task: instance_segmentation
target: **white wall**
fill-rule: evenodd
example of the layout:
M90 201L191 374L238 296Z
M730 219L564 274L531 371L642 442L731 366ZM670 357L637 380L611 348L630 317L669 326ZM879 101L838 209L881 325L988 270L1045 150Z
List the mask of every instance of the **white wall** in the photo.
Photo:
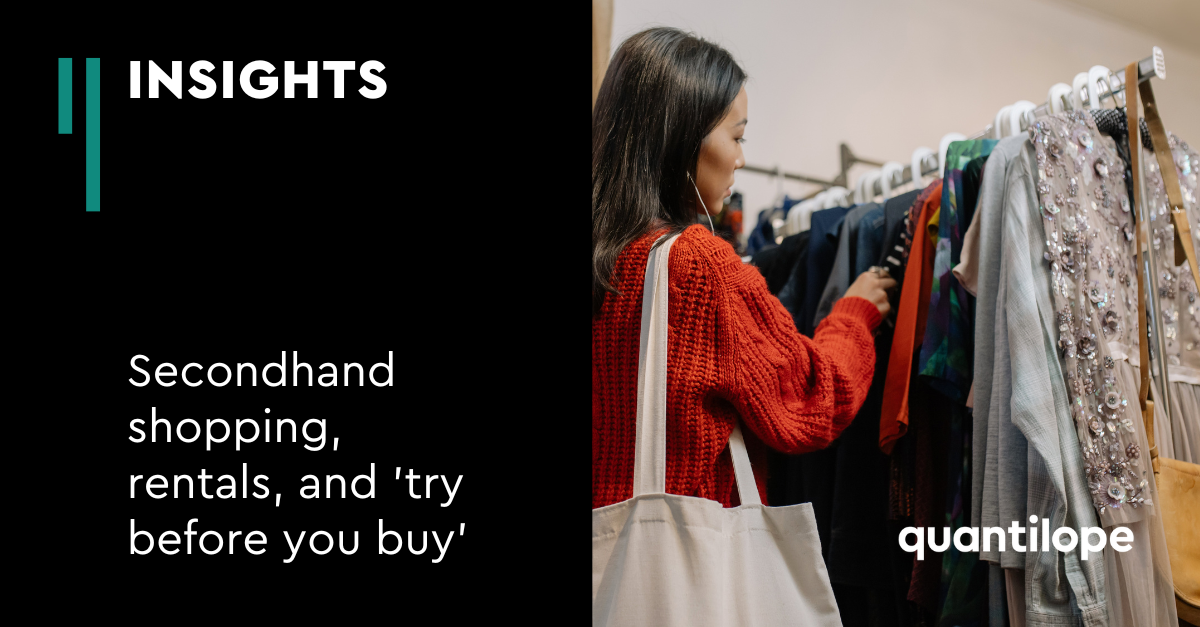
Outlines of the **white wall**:
M688 30L728 48L748 74L749 116L745 148L746 162L829 179L838 173L838 144L844 141L862 158L908 163L913 149L922 145L937 149L940 138L951 131L971 135L988 125L1002 106L1024 99L1041 105L1051 84L1072 81L1075 74L1099 63L1115 70L1149 55L1154 44L1164 49L1168 80L1153 84L1167 129L1200 146L1200 57L1144 33L1068 7L1031 0L850 0L819 2L684 0L614 0L612 51L627 37L649 26L666 25ZM738 171L735 189L744 193L746 229L754 224L757 212L775 199L778 184L768 176ZM783 188L791 195L807 195L818 188L789 180ZM860 165L851 170L851 182L870 167Z

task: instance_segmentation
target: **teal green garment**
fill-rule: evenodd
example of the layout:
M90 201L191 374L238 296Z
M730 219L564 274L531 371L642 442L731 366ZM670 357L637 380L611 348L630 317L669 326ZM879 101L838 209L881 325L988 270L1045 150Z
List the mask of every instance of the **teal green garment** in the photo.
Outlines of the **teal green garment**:
M952 274L952 268L959 263L963 237L975 207L962 207L964 196L963 170L973 159L989 155L998 140L953 141L948 148L943 183L939 230L935 251L927 324L919 359L919 372L934 390L959 403L965 403L971 385L973 360L973 299Z
M969 523L973 424L965 404L971 383L974 354L974 300L951 272L960 259L963 238L973 214L977 193L966 194L963 171L971 161L990 154L998 140L971 140L951 143L948 149L943 184L938 235L935 249L929 313L919 360L919 373L930 387L953 401L943 407L949 412L950 434L947 443L947 461L945 513L946 525L952 532ZM962 553L952 544L943 554L939 604L940 624L966 627L987 624L987 567L974 552Z

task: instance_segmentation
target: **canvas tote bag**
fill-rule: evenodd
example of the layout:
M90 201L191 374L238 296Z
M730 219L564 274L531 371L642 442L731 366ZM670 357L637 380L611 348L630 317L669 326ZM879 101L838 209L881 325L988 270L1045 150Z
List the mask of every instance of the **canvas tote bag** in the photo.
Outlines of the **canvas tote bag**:
M723 508L720 502L665 493L668 294L668 259L676 235L651 251L646 270L640 340L633 498L593 510L593 625L701 626L810 625L841 625L841 621L823 559L811 504L766 508L761 502L739 426L735 425L729 441L741 507Z
M1141 363L1139 396L1158 492L1159 506L1168 549L1178 617L1193 624L1200 623L1200 477L1200 465L1158 456L1153 429L1153 401L1147 399L1150 385L1148 341L1144 333L1139 338ZM1149 80L1138 85L1137 62L1126 67L1126 82L1127 116L1135 205L1141 207L1139 175L1140 165L1140 148L1137 134L1139 90L1144 101L1145 117L1171 207L1175 244L1173 264L1179 265L1186 261L1196 285L1200 287L1200 269L1195 258L1190 226L1183 208L1178 179L1165 132ZM1143 272L1139 263L1139 322L1146 320ZM1145 225L1138 224L1140 254L1143 258L1150 253Z

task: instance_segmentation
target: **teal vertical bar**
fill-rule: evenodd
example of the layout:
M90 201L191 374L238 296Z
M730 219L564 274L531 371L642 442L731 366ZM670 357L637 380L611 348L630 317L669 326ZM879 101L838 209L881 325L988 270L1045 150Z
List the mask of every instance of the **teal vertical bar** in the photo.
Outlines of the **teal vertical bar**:
M59 80L59 130L59 134L72 134L72 58L59 58L58 76Z
M100 211L100 60L96 58L86 58L86 205L86 211Z

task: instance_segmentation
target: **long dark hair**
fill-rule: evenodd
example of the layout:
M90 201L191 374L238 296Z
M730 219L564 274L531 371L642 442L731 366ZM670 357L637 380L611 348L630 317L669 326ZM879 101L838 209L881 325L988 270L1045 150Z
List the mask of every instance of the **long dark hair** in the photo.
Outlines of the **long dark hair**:
M688 176L695 177L701 142L728 113L747 76L725 49L674 28L652 28L635 34L621 44L610 63L593 108L592 173L593 316L598 315L606 293L619 293L610 282L616 259L625 246L661 221L675 234L696 222L696 193Z

